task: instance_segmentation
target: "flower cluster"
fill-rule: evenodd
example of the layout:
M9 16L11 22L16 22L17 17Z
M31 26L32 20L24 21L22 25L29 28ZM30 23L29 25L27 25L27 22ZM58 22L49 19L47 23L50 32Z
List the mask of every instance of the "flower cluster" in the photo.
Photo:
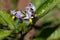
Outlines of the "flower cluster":
M25 9L26 17L22 18L25 19L33 18L32 14L34 14L35 10L34 4L33 6L30 2L26 7ZM14 14L16 18L21 18L25 15L20 11L12 10L10 10L10 12L13 16Z

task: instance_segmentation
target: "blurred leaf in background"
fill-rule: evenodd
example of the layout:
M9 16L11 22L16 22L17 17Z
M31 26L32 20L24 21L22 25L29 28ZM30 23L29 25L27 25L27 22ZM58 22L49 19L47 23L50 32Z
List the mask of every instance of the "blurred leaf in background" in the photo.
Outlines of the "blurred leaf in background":
M36 8L37 9L47 1L48 0L32 0L31 2Z
M57 6L60 10L60 1L57 5Z
M37 39L39 40L40 39L40 40L46 40L51 33L51 32L55 32L53 30L55 30L55 28L54 28L56 26L57 27L57 25L59 25L60 22L56 20L60 19L58 17L56 14L58 14L56 12L58 12L58 9L57 8L55 8L49 11L48 14L41 18L36 22L35 26L38 28L37 34L36 34L36 38L31 40L37 40ZM59 14L58 15L59 15ZM56 16L55 15L56 15ZM58 18L58 19L57 18Z
M15 29L16 28L14 22L14 21L11 17L6 11L0 10L0 16L5 20L8 25L10 29Z
M60 40L60 26L58 27L57 25L58 28L49 36L47 40Z
M6 30L0 29L0 40L1 40L6 37L10 35L12 31L8 30Z

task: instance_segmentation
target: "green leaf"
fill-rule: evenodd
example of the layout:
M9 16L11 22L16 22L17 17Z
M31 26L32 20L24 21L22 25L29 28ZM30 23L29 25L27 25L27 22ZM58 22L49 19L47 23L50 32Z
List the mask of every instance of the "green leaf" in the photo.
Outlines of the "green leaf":
M6 11L2 10L0 10L0 15L7 23L10 29L15 29L16 28L14 22L14 21L11 17Z
M44 17L42 16L46 15L47 12L56 6L59 1L60 0L48 0L47 2L42 5L38 10L37 8L36 15L38 15L40 17Z
M7 26L7 24L5 20L1 17L0 18L0 23L6 26Z
M59 10L57 8L55 8L49 11L48 14L43 17L39 19L40 21L39 22L40 22L40 25L37 32L37 31L35 36L36 38L34 38L33 40L39 40L40 39L40 40L45 40L46 38L42 38L46 36L41 36L41 33L42 35L45 35L43 34L44 33L43 31L45 31L47 34L48 32L45 31L45 29L50 28L55 26L52 26L53 21L57 25L59 24L59 21L57 21L57 18L60 19L60 18L57 17L55 18L55 16L51 16L54 14ZM52 22L50 25L49 22ZM54 24L53 24L54 25ZM42 32L43 32L43 33ZM47 36L47 35L46 35Z
M60 10L60 2L58 2L57 6Z
M30 39L33 40L45 40L45 39L38 37L34 39Z
M56 39L56 40L60 38L60 26L47 38L47 40L51 40Z
M8 30L10 31L7 30L4 30L0 29L0 40L10 35L12 31Z
M43 21L43 23L48 22L54 20L55 20L54 16L51 15L54 15L58 10L59 12L58 8L54 7L56 8L54 8L48 12L47 13L44 17L40 18L41 21ZM52 17L51 18L51 16L52 16Z
M24 30L24 28L25 28L31 23L27 21L26 22L20 23L18 27L17 28L18 32L22 30Z
M37 9L48 0L31 0L31 2L36 8Z

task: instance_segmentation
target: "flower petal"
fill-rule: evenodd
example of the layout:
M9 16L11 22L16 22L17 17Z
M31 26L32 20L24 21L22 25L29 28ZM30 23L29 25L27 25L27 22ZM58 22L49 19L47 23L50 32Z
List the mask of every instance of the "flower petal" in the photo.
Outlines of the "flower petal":
M10 12L13 16L14 15L16 14L16 10L10 10Z
M23 14L19 11L17 11L16 16L18 18L22 18L23 16Z

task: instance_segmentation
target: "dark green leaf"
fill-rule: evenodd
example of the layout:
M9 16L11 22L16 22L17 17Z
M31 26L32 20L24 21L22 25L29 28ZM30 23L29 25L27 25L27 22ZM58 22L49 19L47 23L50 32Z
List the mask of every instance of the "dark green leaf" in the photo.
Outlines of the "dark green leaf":
M47 40L55 40L53 39L57 40L60 39L60 25L48 38Z

